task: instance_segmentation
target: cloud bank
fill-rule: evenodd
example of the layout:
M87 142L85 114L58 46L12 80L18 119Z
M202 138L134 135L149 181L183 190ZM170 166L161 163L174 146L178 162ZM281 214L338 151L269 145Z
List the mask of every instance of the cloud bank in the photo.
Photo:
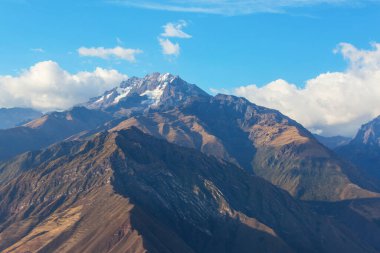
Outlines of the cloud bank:
M296 120L312 131L326 136L339 135L353 136L361 125L379 115L380 115L380 44L373 44L371 50L361 50L348 43L341 43L335 52L342 54L344 58L348 61L348 68L343 72L332 72L324 73L312 79L307 81L304 88L299 88L295 85L281 79L272 82L262 87L255 85L242 86L234 90L234 93L239 96L244 96L254 103L268 107L277 109L288 116Z
M115 70L109 70L101 68L97 68L92 72L79 72L73 75L60 67L57 62L49 61L44 61L36 64L16 76L0 76L0 107L29 107L44 111L67 109L73 105L87 101L91 97L101 94L106 90L115 87L123 80L127 79L127 76L122 74Z
M96 57L104 59L115 58L125 60L131 62L135 62L136 60L136 55L142 53L143 51L139 49L133 49L125 48L118 46L114 48L94 47L89 48L85 47L83 47L79 48L78 51L79 55L83 56L92 57Z
M335 5L355 5L371 3L378 3L378 0L163 0L159 1L145 0L113 0L111 2L131 7L178 12L206 13L210 14L227 15L241 15L264 12L271 13L282 12L290 8L318 5L322 4Z

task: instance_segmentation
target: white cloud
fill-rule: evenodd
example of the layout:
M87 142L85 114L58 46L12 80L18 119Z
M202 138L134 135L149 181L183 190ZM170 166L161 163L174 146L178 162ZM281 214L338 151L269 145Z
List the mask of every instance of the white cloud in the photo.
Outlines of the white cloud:
M171 37L187 39L192 37L192 36L184 32L183 29L184 28L188 25L187 24L185 21L182 20L177 23L168 23L162 27L164 28L164 33L161 34L162 37Z
M169 40L170 39L165 39L159 38L159 42L162 48L162 50L163 54L168 55L178 56L180 53L180 47L178 43L174 43Z
M287 9L291 8L323 4L336 5L349 5L356 6L359 4L374 3L378 3L378 0L163 0L159 2L150 0L114 0L110 2L138 8L143 8L147 9L180 12L205 13L224 15L240 15L264 12L282 12Z
M78 49L78 53L82 56L98 57L104 59L108 59L112 57L125 60L131 62L135 62L136 60L136 55L142 53L143 51L139 49L133 49L125 48L118 46L114 48L94 47L89 48L85 47L82 47Z
M160 36L158 39L164 55L168 55L177 56L180 54L180 47L179 43L175 42L173 42L167 38L173 38L188 39L192 37L192 36L184 32L183 30L187 25L186 21L182 20L181 20L176 23L174 23L170 22L163 26L164 30L164 31Z
M115 70L109 70L101 68L97 68L92 72L79 72L75 74L71 74L60 67L57 62L49 61L44 61L36 64L25 70L17 76L0 76L0 107L13 107L17 106L30 107L44 111L64 109L68 108L76 104L84 102L89 98L101 94L106 90L115 87L123 80L127 79L127 76L122 74Z
M304 88L299 88L295 85L280 79L272 82L262 87L254 85L243 86L235 89L234 94L246 97L254 103L268 107L277 109L299 122L311 130L326 135L337 135L337 134L350 136L354 135L360 125L379 115L380 115L380 44L373 44L372 50L361 50L348 43L342 43L336 50L337 53L341 53L348 62L349 65L345 72L327 72L307 81Z

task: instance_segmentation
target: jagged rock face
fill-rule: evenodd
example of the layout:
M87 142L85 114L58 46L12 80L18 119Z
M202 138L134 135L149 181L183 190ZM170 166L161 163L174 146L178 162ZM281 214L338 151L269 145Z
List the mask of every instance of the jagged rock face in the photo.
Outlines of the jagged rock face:
M344 158L350 161L361 169L362 176L367 178L377 190L380 190L380 116L368 123L363 125L359 130L357 134L353 140L348 144L337 148L336 152Z
M42 113L32 109L26 108L0 108L0 129L6 129L15 127L26 123L42 116Z
M183 148L143 134L135 128L127 131L99 134L91 140L58 144L29 156L20 157L3 169L5 171L16 168L18 164L24 164L15 177L2 180L0 191L0 251L5 252L22 252L27 251L52 252L253 252L303 252L377 252L366 240L355 239L349 230L342 229L331 220L320 216L292 198L285 192L231 164L217 160L192 149Z

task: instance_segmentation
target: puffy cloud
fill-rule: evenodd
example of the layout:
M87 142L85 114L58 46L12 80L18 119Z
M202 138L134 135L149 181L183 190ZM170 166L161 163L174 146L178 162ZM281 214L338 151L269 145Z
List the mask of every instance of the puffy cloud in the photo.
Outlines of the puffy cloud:
M136 60L136 55L142 53L143 51L139 49L133 49L125 48L118 46L114 48L94 47L89 48L85 47L82 47L78 49L78 53L82 56L98 57L104 59L108 59L112 57L125 60L131 62L135 62Z
M127 76L122 74L115 70L109 70L101 68L97 68L92 72L79 72L75 74L71 74L59 66L58 63L51 61L44 61L36 64L25 70L17 76L0 76L0 107L13 107L17 106L30 107L44 111L64 109L68 108L76 104L84 102L89 98L101 94L106 90L115 87L123 80L127 79Z
M345 72L332 72L324 73L312 79L307 81L305 87L299 88L295 85L280 79L261 87L254 85L243 86L233 90L236 95L243 96L255 103L264 106L277 109L292 118L296 120L311 130L328 136L333 135L342 135L351 136L355 134L360 125L379 115L380 115L380 44L373 44L372 50L361 50L348 43L343 43L338 46L335 52L342 54L344 58L348 60L349 65Z
M191 38L192 36L184 32L182 29L187 26L187 25L186 21L181 20L176 23L172 23L170 22L163 26L164 30L164 31L160 36L158 39L164 55L168 55L177 56L180 54L180 47L179 43L175 42L170 41L172 40L167 39L168 37L172 38L187 39Z
M166 11L181 12L204 13L223 15L242 15L254 13L268 13L283 12L290 8L327 4L327 5L356 6L361 4L378 3L378 0L164 0L160 1L144 0L114 0L111 2L132 7Z
M183 29L184 28L188 25L187 24L185 21L182 20L177 23L168 23L162 27L164 28L164 33L161 34L162 37L171 37L187 39L192 37L192 36L184 32Z
M180 53L180 47L178 43L174 43L169 40L170 39L165 39L159 38L159 42L161 46L163 54L168 55L178 56Z

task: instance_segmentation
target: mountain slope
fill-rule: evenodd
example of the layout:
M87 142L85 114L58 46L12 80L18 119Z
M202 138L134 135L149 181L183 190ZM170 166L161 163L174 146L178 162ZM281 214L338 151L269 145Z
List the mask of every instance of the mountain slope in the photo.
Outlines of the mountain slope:
M353 140L348 144L337 148L335 151L345 159L350 161L361 169L360 171L362 175L372 181L378 188L380 191L380 116L362 126Z
M97 134L92 140L57 144L35 155L41 159L35 159L14 178L0 185L0 248L2 252L27 251L50 252L146 252L244 252L292 252L376 252L376 248L365 242L354 237L351 231L343 229L332 220L320 216L290 197L287 193L256 177L230 164L222 162L191 149L183 148L143 134L135 128L127 131ZM43 153L50 153L49 159L42 159ZM3 169L13 169L15 165Z
M189 103L171 110L163 111L155 111L131 117L115 126L114 131L135 126L145 132L183 146L197 148L203 152L229 161L264 178L288 191L297 198L309 200L336 200L363 197L373 197L378 195L362 189L354 183L362 183L360 181L353 183L350 176L356 169L337 158L332 152L317 141L312 134L299 124L276 111L255 105L242 98L224 95L218 95L214 97L194 99Z
M0 108L0 129L5 129L15 127L26 123L34 119L38 118L42 116L42 113L32 109L26 108Z
M211 97L206 93L195 85L186 82L177 76L172 75L168 73L164 74L154 73L141 78L133 77L121 83L120 86L106 92L101 96L90 99L84 106L90 109L99 109L112 112L119 116L128 116L132 113L141 112L151 109L165 109L181 105L186 103L194 97Z
M314 134L315 138L321 143L327 147L331 149L334 149L347 144L351 141L351 138L342 136L335 136L327 137L316 134Z
M313 202L307 203L318 213L332 218L342 226L347 229L352 230L356 237L366 241L375 247L380 252L380 198L376 199L362 199L348 200L336 202Z
M23 152L32 150L36 150L62 140L70 136L86 130L89 130L100 126L111 119L112 117L105 113L100 111L90 110L83 107L75 107L67 112L54 112L50 114L47 114L40 118L30 122L22 126L10 129L0 130L0 160L5 160Z
M28 150L34 150L67 138L74 139L91 135L103 130L128 128L135 125L145 132L183 146L195 148L205 153L229 161L250 172L262 177L287 191L297 198L308 200L327 200L332 201L344 199L373 197L378 195L363 189L377 190L365 178L360 176L356 168L342 161L332 152L317 141L312 134L296 122L276 111L250 103L246 99L224 95L210 96L196 86L188 83L177 76L155 73L142 78L132 78L122 83L119 87L107 92L102 96L92 99L83 106L91 109L80 108L75 120L71 120L71 112L55 113L34 121L22 127L0 132L0 160ZM15 143L10 149L7 143Z

